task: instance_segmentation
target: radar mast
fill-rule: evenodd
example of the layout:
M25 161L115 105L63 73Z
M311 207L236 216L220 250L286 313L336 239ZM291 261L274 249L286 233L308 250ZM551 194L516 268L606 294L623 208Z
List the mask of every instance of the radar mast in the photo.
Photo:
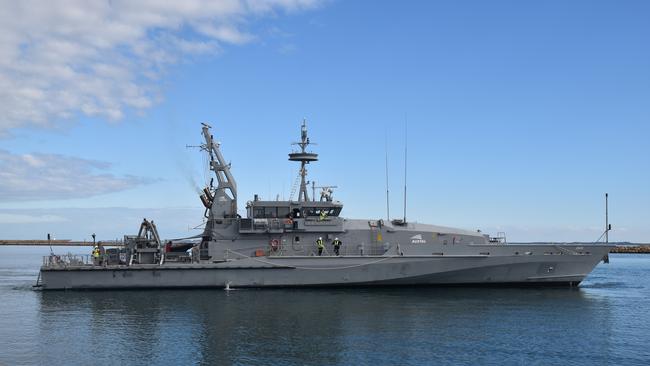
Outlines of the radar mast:
M306 165L314 161L318 161L318 154L306 151L309 145L314 145L309 139L305 120L304 119L301 128L301 141L291 144L294 145L298 145L302 151L298 152L289 153L289 160L300 162L301 166L299 174L301 178L300 190L299 191L298 202L304 202L309 201L307 189L308 182L306 180L307 172Z

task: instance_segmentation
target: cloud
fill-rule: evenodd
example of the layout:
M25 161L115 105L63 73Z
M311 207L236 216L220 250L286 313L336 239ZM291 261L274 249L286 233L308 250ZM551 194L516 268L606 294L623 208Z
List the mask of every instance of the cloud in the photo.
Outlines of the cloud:
M130 208L116 207L94 208L61 208L39 209L0 209L0 239L6 240L17 239L27 240L32 239L45 239L48 232L58 239L84 240L91 241L91 233L97 233L97 240L109 240L120 239L126 234L136 234L143 218L155 221L161 237L167 239L188 237L198 235L202 232L203 211L202 207L150 208Z
M53 154L30 154L16 155L0 149L0 202L17 201L59 199L84 198L102 194L120 191L151 182L151 180L128 175L120 177L107 173L110 167L109 163Z
M252 41L256 37L243 29L250 20L264 16L272 16L279 12L294 12L318 6L319 0L188 0L178 1L142 0L138 1L122 0L87 1L83 0L58 0L46 1L22 0L0 2L0 135L13 128L29 126L51 127L57 121L69 119L79 114L119 120L127 110L141 110L151 107L159 97L156 82L160 82L165 67L192 55L216 55L224 45L240 45Z
M22 224L45 223L59 223L69 221L65 217L54 215L23 214L7 213L0 212L0 224Z

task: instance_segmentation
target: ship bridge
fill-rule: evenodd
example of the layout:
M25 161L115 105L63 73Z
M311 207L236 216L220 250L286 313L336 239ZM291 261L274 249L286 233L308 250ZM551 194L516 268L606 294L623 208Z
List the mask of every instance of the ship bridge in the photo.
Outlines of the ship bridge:
M267 201L256 200L247 203L247 217L250 219L298 219L303 218L307 219L314 218L330 218L339 216L343 208L343 204L339 202L321 201L303 201L299 202L293 201Z
M268 201L256 200L247 202L247 218L240 219L239 233L256 233L260 232L275 233L298 231L317 231L338 232L342 231L343 220L340 216L343 206L340 202L330 201Z

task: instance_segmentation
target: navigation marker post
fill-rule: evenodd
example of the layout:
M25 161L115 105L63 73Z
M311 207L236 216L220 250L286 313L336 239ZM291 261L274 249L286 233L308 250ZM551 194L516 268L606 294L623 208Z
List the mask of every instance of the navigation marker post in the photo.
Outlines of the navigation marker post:
M608 233L611 229L611 226L608 221L608 193L605 193L605 200L606 218L606 222L605 233L606 245L609 241L608 240Z
M50 254L53 255L54 255L54 254L51 244L51 235L49 232L47 235L48 244L50 249Z

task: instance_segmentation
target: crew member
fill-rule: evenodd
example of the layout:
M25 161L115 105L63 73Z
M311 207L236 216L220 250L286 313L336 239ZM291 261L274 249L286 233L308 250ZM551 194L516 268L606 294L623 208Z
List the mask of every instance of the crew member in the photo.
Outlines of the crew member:
M316 242L317 244L318 252L318 256L321 256L324 248L323 240L322 237L319 237Z
M98 246L94 246L92 253L93 261L95 265L98 265L100 261L100 250Z
M340 248L342 244L342 242L337 236L332 243L334 247L334 251L337 256L341 255L340 254Z
M320 216L319 220L322 221L323 221L327 218L327 214L325 210L321 210L320 212Z

